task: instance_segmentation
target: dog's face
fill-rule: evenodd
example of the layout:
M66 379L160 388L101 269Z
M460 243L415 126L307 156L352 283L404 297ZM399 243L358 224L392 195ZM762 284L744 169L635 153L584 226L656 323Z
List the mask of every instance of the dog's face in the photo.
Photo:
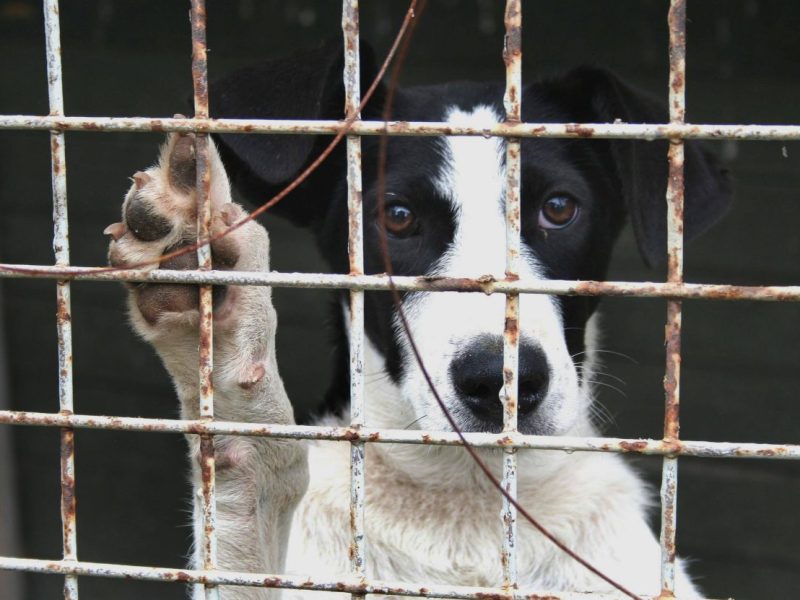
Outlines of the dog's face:
M460 277L505 276L505 141L480 137L392 140L388 153L384 213L393 271L398 274ZM585 144L567 144L549 140L531 140L523 143L520 276L524 278L591 279L600 278L614 237L622 222L622 206L602 165ZM499 431L503 425L501 401L505 297L470 293L413 293L404 295L403 308L414 339L434 385L461 429L469 431ZM566 432L582 413L585 395L578 393L580 365L583 361L583 330L592 308L590 300L526 294L520 297L519 427L524 432L546 434ZM429 430L449 427L409 346L389 294L367 294L367 331L374 355L368 365L385 369L413 411L398 418ZM423 108L431 118L465 126L488 127L502 120L501 89L493 89L478 104L446 98L434 109L429 98L406 94L398 100L399 119L419 120ZM365 248L368 272L386 271L380 243L379 205L371 162L374 143L366 143ZM346 242L341 231L332 237L330 249Z
M380 216L386 222L390 260L395 274L464 277L505 276L505 140L494 138L391 138L385 168L385 202L379 202L377 186L377 139L363 138L365 267L370 274L387 271L380 239ZM527 279L603 280L614 241L629 213L645 260L652 261L665 251L665 215L666 145L632 141L526 139L522 144L520 277ZM404 295L401 305L429 376L461 430L500 432L505 298L501 294L415 292ZM597 299L524 294L520 296L519 429L525 433L564 434L586 414L581 365L585 358L585 330ZM238 74L216 87L218 116L294 118L339 118L341 87L338 62L330 59L331 52L319 51ZM385 403L379 407L385 425L443 429L449 428L411 349L389 293L366 293L367 364L371 380L385 372L389 381L377 379L383 392L368 400ZM650 100L603 71L583 68L557 80L529 85L522 96L523 120L530 122L664 121L663 112ZM245 193L262 200L302 169L320 146L320 140L270 136L221 136L221 148L229 171ZM284 204L284 214L314 230L323 253L337 272L347 271L347 212L345 170L341 153ZM503 120L501 85L459 84L411 89L397 94L392 118L410 121L442 121L485 128ZM706 155L691 146L688 153L687 234L705 229L724 208L729 197L725 179ZM278 94L306 93L313 91L311 100L288 103ZM364 118L376 118L382 100L365 111Z

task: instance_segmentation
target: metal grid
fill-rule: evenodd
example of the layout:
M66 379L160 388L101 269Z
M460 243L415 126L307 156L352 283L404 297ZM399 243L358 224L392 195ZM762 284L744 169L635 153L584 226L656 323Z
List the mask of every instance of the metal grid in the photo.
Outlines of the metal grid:
M541 124L520 122L522 0L507 0L505 13L506 121L488 129L471 129L439 123L360 122L359 39L358 0L343 0L342 24L345 54L346 121L209 120L204 0L192 0L191 17L195 117L170 119L66 117L63 110L58 0L44 0L50 116L0 115L0 129L50 130L51 134L55 265L0 265L0 276L56 279L59 362L59 413L0 412L0 424L49 426L61 428L61 508L63 528L63 558L59 561L0 557L0 569L64 575L64 599L78 600L78 575L182 582L203 585L206 598L216 598L221 584L349 592L355 597L373 594L472 599L529 596L543 591L516 588L516 508L506 499L501 513L503 587L484 588L370 580L365 569L364 503L365 443L463 444L457 433L374 429L365 424L363 367L364 291L382 289L503 293L506 297L503 376L504 429L501 434L467 433L462 436L472 446L505 448L502 487L515 497L517 448L654 454L663 456L661 501L662 597L674 595L677 468L679 455L729 458L800 459L800 446L679 440L681 305L683 299L800 301L800 286L738 286L683 283L683 246L684 138L712 138L763 140L800 139L800 126L698 125L685 123L686 0L671 0L668 17L670 67L668 124ZM346 275L212 271L208 245L198 247L198 271L140 270L118 271L70 266L69 259L64 132L77 130L108 131L192 131L197 133L198 242L208 239L210 226L208 133L217 132L338 134L348 124L347 141L350 274ZM520 243L519 200L520 139L524 137L669 139L668 222L668 277L665 283L530 281L518 278ZM523 293L574 295L610 295L667 298L664 439L575 438L522 435L517 429L518 299ZM507 137L506 220L506 277L473 279L367 276L363 272L361 157L360 135L478 135ZM350 427L322 427L225 422L214 420L211 284L350 289L350 329L351 421ZM351 443L351 575L345 580L323 581L288 576L216 570L214 434L345 441ZM177 420L80 415L73 414L70 287L72 280L200 283L199 419ZM74 428L183 433L199 436L201 449L202 569L194 570L79 562L75 529ZM559 598L585 598L585 593L558 593Z

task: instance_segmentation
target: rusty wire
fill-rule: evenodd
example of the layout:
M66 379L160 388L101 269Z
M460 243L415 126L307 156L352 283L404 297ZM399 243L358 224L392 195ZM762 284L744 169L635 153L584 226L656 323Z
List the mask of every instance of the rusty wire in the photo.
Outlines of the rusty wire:
M683 284L684 208L685 183L684 178L684 140L671 140L668 151L668 178L666 195L667 209L667 243L668 283ZM665 352L666 360L664 382L665 397L664 442L673 443L679 441L679 429L682 305L681 299L668 299L667 304L667 323L665 329ZM666 455L663 459L661 489L661 526L660 530L661 560L661 595L666 598L674 597L675 581L678 472L678 457ZM671 0L668 15L669 43L669 117L672 124L683 124L685 120L686 104L685 90L686 60L686 0Z
M185 132L259 134L304 134L337 135L343 130L358 136L377 136L385 134L393 136L479 136L483 137L633 139L653 140L662 139L730 139L754 141L787 141L800 139L800 125L724 124L701 124L579 123L500 123L487 127L478 128L437 122L377 121L365 120L350 124L346 121L329 120L233 119L227 118L209 119L126 117L46 116L24 115L0 115L0 130L24 130L149 133L154 132Z
M505 293L652 298L671 298L734 301L781 302L800 301L800 286L744 286L720 284L654 282L633 282L520 279L512 280L484 276L477 279L440 276L394 276L391 284L400 291L445 291L488 294ZM320 273L302 273L235 271L203 271L120 269L113 271L100 267L66 267L43 265L0 265L0 278L62 279L66 280L229 285L249 285L309 289L341 289L390 290L388 274L361 275Z
M201 399L201 419L177 421L72 415L71 385L62 391L61 414L42 414L0 411L0 423L61 426L62 430L62 456L75 427L184 432L200 435L211 447L203 451L203 482L210 481L211 491L203 494L213 499L213 435L223 433L307 439L337 439L351 441L356 449L362 442L427 443L463 445L481 465L472 446L525 447L660 454L665 457L662 526L662 596L670 596L674 590L674 500L677 487L675 461L678 455L731 457L800 458L800 447L751 444L721 444L680 441L678 433L681 298L745 299L786 301L800 299L800 287L754 287L684 284L682 273L682 140L687 138L800 139L799 126L686 125L685 120L685 0L670 0L670 124L653 125L611 124L522 124L512 108L505 123L486 129L457 128L444 124L361 121L358 113L367 103L402 41L399 69L416 22L413 0L393 45L377 77L355 110L351 94L345 121L261 121L208 118L204 1L192 0L193 45L196 112L195 119L150 119L66 117L51 101L51 113L48 117L0 116L0 129L45 129L53 131L54 200L63 199L63 215L56 218L56 228L66 224L66 194L56 190L65 180L56 174L63 162L63 131L74 130L125 131L192 131L198 133L198 196L207 198L207 168L201 167L201 156L207 157L208 132L296 133L310 132L336 135L330 145L294 182L242 221L212 238L204 222L198 229L198 243L165 256L161 260L197 250L203 272L137 271L151 262L120 268L69 268L68 248L57 249L56 266L0 265L0 277L43 277L59 279L59 307L64 306L66 328L59 322L59 341L69 341L69 281L88 279L138 281L174 281L203 283L202 291L216 284L349 288L356 299L367 289L391 289L413 350L427 378L399 303L399 290L424 289L506 294L510 300L520 293L543 293L597 295L630 295L668 298L668 323L665 427L664 440L558 439L522 435L515 431L515 410L506 410L504 435L460 433L429 380L432 392L450 420L454 433L369 430L356 417L350 428L284 427L213 421L213 393L210 387L211 339L201 367L201 388L205 381L210 388ZM387 276L363 276L363 262L352 264L349 276L228 273L211 272L207 245L265 211L285 197L321 164L346 135L353 155L360 135L390 135L476 135L509 137L508 148L512 150L520 137L587 137L641 139L670 138L669 225L670 257L668 283L588 282L519 282L511 259L505 280L392 277L386 249ZM66 577L65 598L77 598L77 574L104 574L91 563L77 563L74 535L74 489L71 494L64 475L74 476L74 454L62 465L62 503L73 515L65 521L64 560L44 567L0 557L0 567L65 573ZM234 579L214 575L213 552L204 553L204 570L169 576L164 568L158 577L202 583L212 592L218 584L234 584ZM362 575L361 584L336 587L354 594L375 593L473 597L440 592L368 586ZM484 472L504 494L507 502L553 539L536 523L483 465ZM239 584L272 587L294 587L277 578ZM46 6L54 8L56 33L52 40L48 24L48 56L50 61L52 41L57 41L57 0L47 0ZM121 565L107 565L106 574L128 576ZM506 569L506 591L511 586L513 569ZM595 571L617 588L635 598L632 593ZM506 356L504 369L513 363L513 341L510 356ZM360 207L353 201L351 215L360 215ZM420 0L416 17L424 10L425 0ZM344 7L356 5L358 0L345 0ZM209 305L207 332L211 331L211 311ZM519 0L508 0L508 7L519 6ZM56 72L60 87L60 60ZM360 189L354 182L354 200ZM509 392L505 392L509 404L514 404ZM213 508L207 519L213 524ZM353 38L358 41L357 23ZM207 538L213 544L213 530ZM49 71L52 93L53 73Z
M75 455L74 428L65 425L60 432L60 499L62 530L62 553L64 561L77 561L77 549ZM67 170L64 133L52 130L50 134L54 232L53 245L56 265L63 267L70 263L67 193ZM73 372L71 296L71 282L62 279L56 282L56 317L58 348L58 391L60 414L73 415ZM44 6L49 108L51 116L63 116L64 110L59 11L58 0L46 0ZM63 594L65 600L79 600L77 575L67 574L64 579Z
M358 440L350 440L350 549L349 553L351 573L362 580L367 578L366 564L365 507L366 481L365 442ZM349 134L346 141L347 165L348 234L349 274L358 276L364 273L363 200L361 137ZM364 331L364 290L351 289L349 295L349 363L351 427L358 429L365 424ZM359 18L359 0L342 0L342 23L344 64L345 114L347 120L355 124L360 120L361 102ZM352 600L363 600L364 595L353 593Z
M529 589L505 590L501 588L454 585L408 583L404 582L345 578L332 580L319 580L301 576L230 571L210 571L102 563L83 561L74 562L0 557L0 568L38 573L55 573L69 575L82 575L111 578L138 579L151 581L244 586L277 589L347 593L358 595L373 594L407 597L440 598L451 600L608 600L619 599L619 594L549 591ZM656 597L645 597L649 600L661 600Z
M28 426L57 427L162 433L174 433L247 436L318 440L459 446L462 440L455 432L381 429L369 427L321 426L266 424L198 419L168 419L77 414L46 413L2 410L0 414L0 424ZM565 451L595 451L663 456L684 456L732 459L800 460L800 444L779 444L713 442L690 440L680 440L673 442L641 438L579 437L532 435L510 432L497 434L481 432L467 432L462 434L471 446L490 448L508 447Z
M200 492L201 539L195 541L199 548L204 571L217 568L216 501L216 464L213 436L202 433L199 437L201 487ZM195 244L199 271L207 271L213 269L210 243L212 216L210 158L210 141L208 133L197 133L194 140L196 172L197 239ZM212 285L204 284L199 287L198 399L198 411L200 418L210 421L214 419L213 359L213 320ZM205 119L209 118L209 103L207 45L206 39L207 19L205 0L191 0L190 20L192 43L192 75L195 118ZM203 587L205 600L219 600L218 586L206 583Z

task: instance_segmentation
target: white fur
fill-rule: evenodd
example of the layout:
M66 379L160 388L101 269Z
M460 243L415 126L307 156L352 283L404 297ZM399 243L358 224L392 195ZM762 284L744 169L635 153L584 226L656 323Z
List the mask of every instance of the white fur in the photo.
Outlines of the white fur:
M280 441L264 438L219 436L215 441L220 467L217 480L219 567L225 570L304 574L316 581L338 581L349 573L349 447L348 443ZM493 586L501 584L501 499L461 448L408 445L367 444L366 459L366 573L369 578L410 583ZM659 548L644 519L648 495L640 480L618 455L519 450L518 500L568 546L638 594L659 594ZM243 288L228 301L229 316L215 327L215 403L219 418L254 422L293 423L292 411L279 376L274 355L275 317L267 288ZM502 172L496 140L456 138L448 140L449 164L439 183L459 213L455 242L438 266L439 272L469 276L503 273ZM477 334L502 331L503 298L473 294L417 294L407 304L412 330L436 381L455 410L445 367L456 348ZM558 434L596 435L588 416L591 391L580 385L561 334L561 315L547 296L525 296L521 309L521 331L542 346L553 368L554 380L545 402L547 419ZM407 356L408 375L399 387L386 378L380 353L367 340L365 351L367 422L370 426L446 428ZM517 543L519 587L550 591L611 591L610 587L555 547L521 518ZM192 326L197 316L166 313L155 324L144 321L131 301L134 328L155 346L174 380L186 416L196 415L197 334ZM234 234L242 254L237 268L269 270L266 233L253 222ZM223 600L273 598L276 592L261 588L222 588ZM478 125L496 117L486 108L469 115L454 110L450 121ZM123 249L136 256L159 250L148 243L126 238ZM700 597L679 566L677 587L681 598ZM541 273L533 255L524 255L523 275L534 278ZM484 450L480 452L499 476L501 451ZM290 598L331 597L327 593L285 590L283 595ZM193 458L193 484L199 489L199 473ZM163 179L163 169L151 169L153 177ZM230 199L215 198L217 208ZM189 436L193 454L197 438Z

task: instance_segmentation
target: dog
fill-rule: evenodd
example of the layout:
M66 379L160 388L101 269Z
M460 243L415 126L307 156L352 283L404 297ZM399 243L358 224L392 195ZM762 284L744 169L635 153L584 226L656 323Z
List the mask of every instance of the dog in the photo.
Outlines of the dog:
M614 242L627 219L631 222L641 254L648 264L658 263L666 248L665 202L667 141L527 139L522 141L520 276L526 279L604 280ZM216 436L219 568L239 571L306 574L318 581L336 581L349 571L349 445L338 442L304 442L253 437ZM501 585L501 497L461 447L368 444L366 450L366 573L377 580L485 586ZM504 139L477 137L389 138L384 216L394 274L468 277L505 276ZM659 595L660 548L646 521L649 493L640 478L616 454L518 450L518 499L562 542L638 595ZM503 295L409 292L401 297L409 328L437 390L461 431L501 431ZM598 436L591 414L597 298L524 294L520 296L519 430L527 434ZM293 409L280 378L275 353L276 316L268 287L228 287L214 290L215 415L220 420L294 424ZM123 221L110 226L109 261L115 267L150 261L194 241L196 234L194 135L172 133L162 148L158 164L135 175L122 207ZM211 106L215 117L343 119L342 50L325 45L237 72L211 86ZM374 428L451 430L412 354L389 292L365 293L366 423ZM224 230L247 214L231 197L231 182L247 198L260 204L296 177L331 139L323 136L221 134L210 145L212 233ZM658 103L602 68L584 67L525 85L522 95L523 120L530 122L665 122L667 113ZM129 285L128 303L133 328L156 349L174 382L184 418L198 418L198 300L195 286L166 284ZM332 272L348 272L346 160L342 147L273 212L311 230ZM392 119L445 122L460 126L489 127L503 120L502 84L466 82L398 89ZM520 519L517 544L519 587L547 591L616 591ZM694 142L686 142L686 239L702 233L726 211L731 195L727 174ZM262 226L252 221L212 244L215 269L269 271L269 239ZM377 191L377 138L363 138L365 272L383 273ZM347 292L341 292L338 308L342 346L320 423L348 423ZM263 588L221 587L223 599L272 598L277 592ZM676 586L681 599L701 596L679 561ZM363 119L380 119L387 92L382 85L363 111ZM198 436L188 436L195 491L201 488ZM197 265L194 252L161 262L160 268L187 269ZM366 86L378 72L370 52L363 49L361 81ZM481 448L482 458L499 474L503 451ZM285 596L306 598L323 592L287 590ZM194 517L196 540L202 530L197 505Z

